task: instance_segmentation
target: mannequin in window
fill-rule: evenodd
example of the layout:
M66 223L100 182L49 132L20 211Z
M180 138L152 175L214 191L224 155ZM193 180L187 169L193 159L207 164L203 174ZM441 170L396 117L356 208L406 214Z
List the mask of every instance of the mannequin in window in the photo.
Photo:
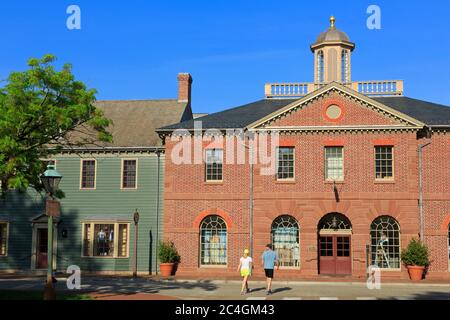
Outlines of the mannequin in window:
M221 257L220 249L221 251L220 239L219 235L216 233L212 235L210 239L210 246L209 246L211 262L212 264L216 264L220 263L220 255Z
M112 229L109 234L108 241L108 245L107 243L105 255L111 255L112 251L112 248L114 248L114 232Z
M378 266L378 262L382 261L381 262L383 265L383 261L387 266L390 269L390 265L389 258L385 250L384 246L388 244L389 240L385 232L381 231L383 232L380 232L380 238L377 244L377 248L376 253L377 251L376 263Z
M98 254L101 255L105 255L105 248L106 234L103 230L103 228L102 227L98 233Z

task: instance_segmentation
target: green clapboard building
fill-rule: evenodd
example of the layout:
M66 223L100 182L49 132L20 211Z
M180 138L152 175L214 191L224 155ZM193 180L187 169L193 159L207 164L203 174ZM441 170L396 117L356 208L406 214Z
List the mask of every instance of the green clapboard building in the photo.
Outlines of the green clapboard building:
M71 265L77 265L84 271L101 272L114 274L129 273L133 271L135 226L133 216L135 212L139 212L138 261L138 272L143 275L157 272L156 250L158 241L162 239L164 172L164 149L159 138L154 129L193 118L190 105L191 77L187 74L178 75L179 93L178 99L157 100L100 101L96 105L114 122L110 129L113 135L113 143L66 150L48 160L54 163L58 172L64 175L59 188L65 193L65 198L61 200L61 217L56 220L54 226L55 237L54 242L55 270L64 271ZM44 195L29 189L27 193L11 192L4 198L0 199L0 272L45 272L47 265L47 218L44 212Z

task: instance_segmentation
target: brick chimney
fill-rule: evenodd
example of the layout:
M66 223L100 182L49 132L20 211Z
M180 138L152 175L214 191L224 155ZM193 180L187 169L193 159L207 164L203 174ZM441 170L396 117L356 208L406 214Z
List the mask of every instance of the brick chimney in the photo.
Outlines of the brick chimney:
M192 78L190 74L188 73L179 73L178 76L178 102L185 102L190 103L191 101L191 92Z

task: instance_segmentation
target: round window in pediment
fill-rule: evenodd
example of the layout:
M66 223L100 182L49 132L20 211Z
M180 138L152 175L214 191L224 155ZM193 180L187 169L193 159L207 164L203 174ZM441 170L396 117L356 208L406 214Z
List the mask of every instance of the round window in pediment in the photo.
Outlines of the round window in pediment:
M328 106L325 113L327 118L330 120L338 120L342 115L342 110L339 106L335 104L332 104Z

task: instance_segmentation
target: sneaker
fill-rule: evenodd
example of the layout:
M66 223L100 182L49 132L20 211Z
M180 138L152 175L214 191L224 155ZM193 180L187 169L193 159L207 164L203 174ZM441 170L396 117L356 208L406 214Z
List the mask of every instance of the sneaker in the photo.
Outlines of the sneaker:
M241 291L240 295L245 295L244 291Z
M247 288L246 291L246 293L250 293L251 291L251 289Z
M271 295L271 291L267 291L266 295Z

